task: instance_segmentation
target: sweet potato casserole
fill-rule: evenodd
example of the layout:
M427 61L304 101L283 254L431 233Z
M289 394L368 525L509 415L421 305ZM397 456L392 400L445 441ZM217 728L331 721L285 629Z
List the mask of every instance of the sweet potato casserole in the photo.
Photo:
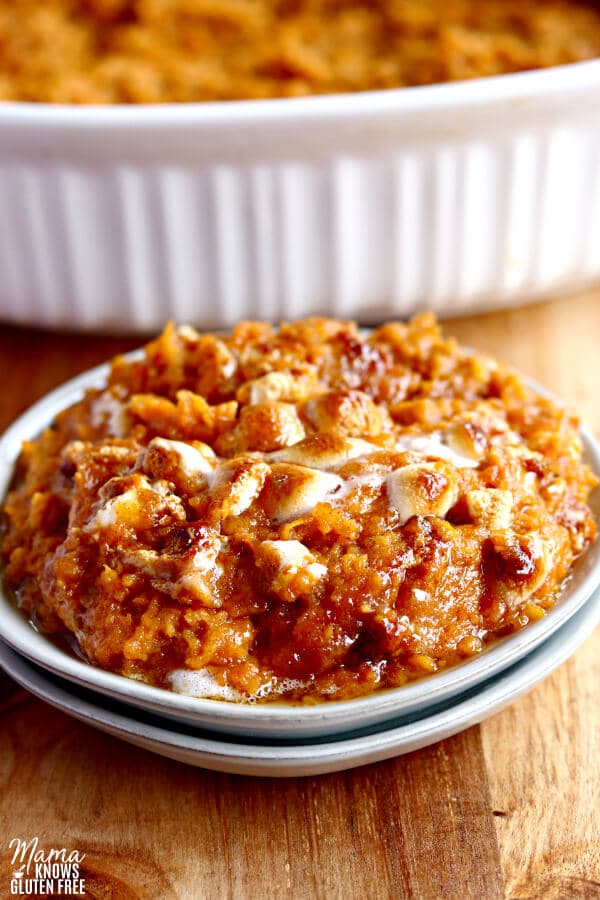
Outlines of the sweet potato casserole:
M600 9L586 0L301 0L44 0L0 0L0 99L73 103L154 103L280 97L372 90L448 81L534 69L593 58L600 55Z
M402 684L479 653L489 641L524 627L553 606L573 563L595 536L595 525L586 500L596 480L582 460L577 418L533 391L509 368L443 338L432 316L419 316L408 324L387 324L367 335L349 323L319 318L279 327L245 321L224 338L170 326L136 358L114 360L107 385L68 409L37 440L24 445L12 490L3 504L5 580L26 615L45 633L67 636L92 664L184 693L229 699L342 699Z

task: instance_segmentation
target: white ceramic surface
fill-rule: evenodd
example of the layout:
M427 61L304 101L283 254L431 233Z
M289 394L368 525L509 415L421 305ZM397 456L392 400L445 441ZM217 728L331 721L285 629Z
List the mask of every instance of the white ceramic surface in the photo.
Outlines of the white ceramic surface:
M358 94L279 100L135 107L71 107L0 102L0 320L83 329L157 330L167 318L213 327L229 325L245 316L280 320L318 313L355 317L367 322L404 315L425 307L445 315L513 304L586 285L600 278L600 61L460 83Z
M395 716L425 709L472 687L520 659L567 621L580 608L600 582L600 541L596 541L578 563L559 603L542 619L519 632L498 642L478 656L446 671L397 689L380 692L368 697L305 707L276 704L239 704L207 699L190 698L144 684L91 666L62 650L32 628L0 590L0 638L22 654L45 668L81 685L175 719L226 733L277 738L329 735L385 721ZM85 389L105 383L108 368L105 364L85 373L54 391L32 407L9 428L0 441L0 498L5 494L23 441L34 437L53 420L58 412L78 400ZM588 462L600 476L600 448L585 429L583 434ZM600 498L598 490L592 500L595 513L600 516Z
M314 775L344 770L411 752L448 737L483 720L508 705L548 675L570 656L591 633L600 621L600 592L597 592L559 631L521 661L502 672L480 687L456 698L432 714L388 726L372 733L320 744L279 745L240 743L188 728L178 727L157 716L136 717L136 713L87 691L76 692L60 679L53 679L12 651L0 642L0 666L20 684L45 701L80 720L127 742L172 759L208 769L236 774L274 777Z

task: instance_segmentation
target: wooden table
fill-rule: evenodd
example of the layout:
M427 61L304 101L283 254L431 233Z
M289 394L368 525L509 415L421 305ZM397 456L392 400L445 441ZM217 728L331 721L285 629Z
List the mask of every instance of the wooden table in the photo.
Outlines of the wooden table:
M599 772L600 702L600 635L597 631L567 664L512 707L475 728L420 752L346 773L303 779L276 781L213 774L165 760L109 738L52 710L0 676L0 897L9 896L9 839L39 837L41 846L76 848L87 854L84 867L89 897L122 899L133 898L354 898L575 898L600 897L600 795ZM459 320L448 326L462 341L507 359L577 406L591 427L600 433L600 292L512 312ZM8 328L0 329L0 428L54 385L136 342L104 338L50 335Z

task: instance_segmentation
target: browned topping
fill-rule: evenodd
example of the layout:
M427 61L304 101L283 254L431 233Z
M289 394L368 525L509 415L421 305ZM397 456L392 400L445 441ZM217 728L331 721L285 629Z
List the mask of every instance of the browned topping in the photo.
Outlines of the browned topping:
M351 323L315 319L274 328L261 323L242 323L223 339L169 326L138 360L115 359L107 386L61 414L53 426L23 448L16 484L5 502L7 528L2 547L7 582L25 613L49 633L72 633L91 663L152 683L229 699L341 699L401 684L480 652L486 643L540 618L555 602L572 565L596 534L586 497L596 480L582 462L576 417L530 390L513 371L489 358L470 353L442 337L432 316L419 316L407 325L390 323L365 336Z
M184 102L296 96L382 89L457 80L534 69L594 58L600 55L600 14L596 5L585 0L333 0L44 0L0 0L0 99L84 104Z

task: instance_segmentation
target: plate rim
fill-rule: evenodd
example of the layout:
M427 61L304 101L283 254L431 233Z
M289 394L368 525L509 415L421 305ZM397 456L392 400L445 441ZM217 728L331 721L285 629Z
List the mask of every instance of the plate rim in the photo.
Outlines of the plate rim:
M126 742L137 743L152 752L168 756L170 750L180 752L173 759L222 771L238 771L242 774L269 774L279 775L316 774L350 768L400 755L449 737L500 711L533 688L564 663L600 625L600 588L585 607L550 638L525 658L499 673L480 692L469 695L466 699L456 698L441 710L395 727L379 729L373 733L319 744L275 746L219 740L219 735L207 736L171 732L166 719L163 725L141 722L69 692L69 683L49 686L43 669L33 665L0 640L0 667L29 692L68 715Z

